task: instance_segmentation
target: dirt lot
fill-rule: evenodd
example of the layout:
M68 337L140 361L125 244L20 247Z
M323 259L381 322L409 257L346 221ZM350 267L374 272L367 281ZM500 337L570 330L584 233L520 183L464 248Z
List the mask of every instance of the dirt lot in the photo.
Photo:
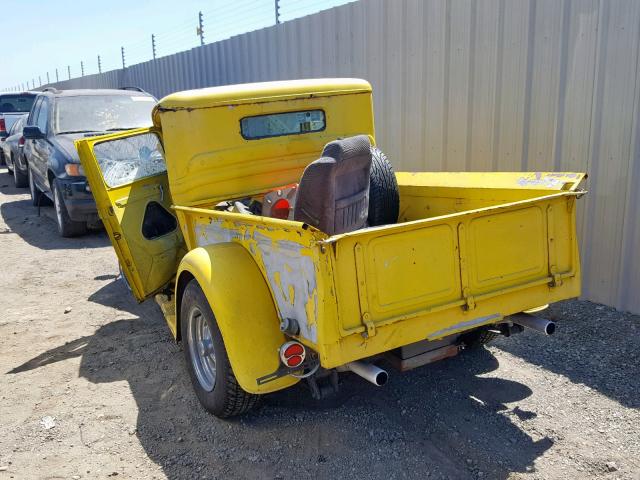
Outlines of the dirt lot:
M640 479L640 318L592 303L573 301L554 305L547 314L559 322L559 333L550 339L531 332L498 341L490 349L471 352L403 375L393 372L388 386L379 389L352 375L344 375L341 395L330 401L314 404L303 387L266 397L261 408L240 420L222 421L206 414L199 406L189 384L180 347L174 344L155 303L136 304L120 281L115 281L118 263L103 231L78 239L59 239L47 208L39 218L25 190L16 190L5 170L0 170L0 247L3 257L0 289L4 314L0 321L0 479L197 478L327 478L576 479L580 478Z

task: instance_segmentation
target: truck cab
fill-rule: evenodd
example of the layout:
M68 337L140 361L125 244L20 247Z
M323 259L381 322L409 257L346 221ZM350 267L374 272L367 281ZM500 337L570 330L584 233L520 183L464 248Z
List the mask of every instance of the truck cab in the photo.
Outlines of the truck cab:
M175 339L183 343L187 367L197 396L206 409L221 418L241 414L255 405L260 395L287 388L304 379L316 398L338 389L338 372L351 371L381 387L388 377L387 364L402 372L456 354L501 334L510 335L528 327L545 334L553 334L554 324L531 313L543 305L580 295L580 268L575 221L575 202L584 192L578 188L585 174L568 172L396 172L376 144L371 85L359 79L318 79L223 86L175 93L160 100L153 112L153 127L76 141L80 158L103 221L131 291L139 302L155 297Z

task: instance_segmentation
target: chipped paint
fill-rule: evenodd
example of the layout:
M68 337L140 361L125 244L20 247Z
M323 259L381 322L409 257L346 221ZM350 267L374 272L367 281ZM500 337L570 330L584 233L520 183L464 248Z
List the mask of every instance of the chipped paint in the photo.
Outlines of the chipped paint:
M305 250L304 245L288 240L274 240L259 232L255 232L254 238L261 253L261 259L280 314L282 318L292 318L298 321L300 328L300 336L312 342L317 343L317 282L313 259Z
M540 186L548 188L557 188L562 186L565 182L561 179L549 177L536 178L532 178L524 176L517 180L518 185L523 186Z
M520 187L529 187L533 186L548 189L563 190L567 184L572 187L576 187L578 182L583 178L584 174L568 172L534 172L523 174L515 181Z
M265 226L261 228L254 224L244 224L228 220L209 217L203 222L201 218L195 225L196 239L199 247L220 243L235 242L243 244L264 272L281 319L290 318L296 319L300 327L300 336L317 344L317 314L318 302L317 279L314 262L308 248L301 243L285 239L275 239L261 231L269 232L269 228Z

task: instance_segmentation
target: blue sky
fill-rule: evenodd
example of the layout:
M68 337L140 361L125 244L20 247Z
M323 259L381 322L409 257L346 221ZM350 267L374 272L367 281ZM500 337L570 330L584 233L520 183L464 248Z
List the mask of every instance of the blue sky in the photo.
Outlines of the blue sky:
M156 35L157 55L162 56L199 45L199 39L196 34L198 12L203 11L205 38L206 43L270 25L275 21L274 0L182 0L178 2L166 0L111 0L107 2L59 0L36 1L25 4L24 0L3 0L0 16L2 26L0 30L4 46L0 55L0 90L35 81L38 87L40 77L44 85L48 71L51 82L55 81L56 67L61 80L68 78L67 66L71 66L71 76L76 77L81 75L80 61L84 62L84 75L98 73L97 55L101 56L102 72L121 67L120 47L124 46L127 65L149 60L151 56L151 33ZM350 0L281 0L281 20L284 21L348 2Z

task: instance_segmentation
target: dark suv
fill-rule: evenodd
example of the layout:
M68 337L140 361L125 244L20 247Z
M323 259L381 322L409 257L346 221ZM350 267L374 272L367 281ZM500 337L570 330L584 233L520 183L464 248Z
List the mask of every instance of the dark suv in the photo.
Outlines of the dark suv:
M64 90L47 89L38 95L23 130L25 140L24 155L28 168L29 187L33 204L38 205L47 201L53 201L60 235L64 237L76 236L86 232L88 223L98 222L96 206L82 169L74 143L76 139L118 131L151 126L151 111L157 101L152 95L138 89Z

